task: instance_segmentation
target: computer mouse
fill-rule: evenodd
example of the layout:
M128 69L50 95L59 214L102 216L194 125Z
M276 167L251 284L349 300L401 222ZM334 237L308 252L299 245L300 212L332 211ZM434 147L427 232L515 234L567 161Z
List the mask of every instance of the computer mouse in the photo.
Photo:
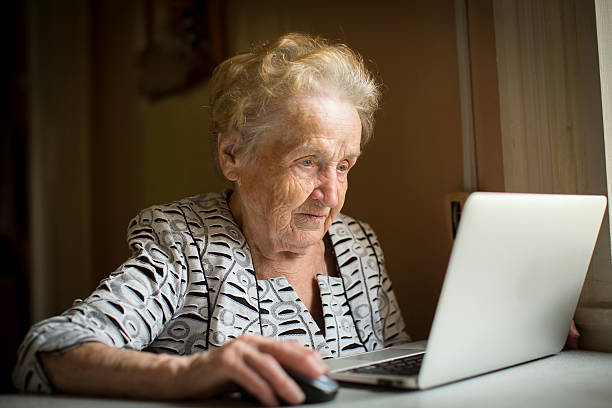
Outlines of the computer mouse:
M294 371L286 370L287 374L298 384L305 394L305 399L304 404L325 402L333 400L336 396L340 385L333 379L327 375L323 375L313 379L307 377ZM240 392L242 399L251 402L259 402L254 396L244 389L242 388Z
M304 404L332 401L336 396L339 388L338 382L326 375L322 375L314 379L311 379L297 372L287 370L287 372L292 379L298 384L305 394L306 398Z

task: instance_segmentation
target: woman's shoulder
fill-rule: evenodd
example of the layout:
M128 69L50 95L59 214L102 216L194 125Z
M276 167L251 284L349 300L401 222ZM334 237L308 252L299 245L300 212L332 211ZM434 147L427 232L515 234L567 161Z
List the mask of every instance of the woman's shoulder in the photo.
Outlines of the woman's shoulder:
M196 210L223 210L229 208L226 193L210 192L190 196L164 204L158 204L152 205L141 210L139 214L155 211L174 213L184 208L188 208Z
M239 230L229 208L225 193L207 193L188 197L165 204L155 205L145 208L132 218L127 227L127 240L130 246L135 242L146 241L157 242L163 246L182 248L189 242L193 240L203 245L208 241L210 233L222 233L240 236Z
M187 197L164 204L158 204L152 205L141 210L130 222L129 228L145 225L152 225L162 223L175 222L179 222L193 215L200 214L213 215L217 214L229 219L229 221L233 221L225 193L210 192Z

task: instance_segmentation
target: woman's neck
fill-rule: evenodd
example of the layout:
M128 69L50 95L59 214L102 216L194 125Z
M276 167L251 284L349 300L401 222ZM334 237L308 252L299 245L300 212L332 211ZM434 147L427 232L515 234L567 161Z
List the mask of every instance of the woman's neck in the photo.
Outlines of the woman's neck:
M266 279L283 276L287 278L291 283L312 281L318 273L326 275L330 273L329 264L326 260L330 255L330 250L325 243L325 237L314 244L307 247L288 251L287 248L279 248L264 241L255 239L244 220L238 191L234 191L229 198L228 203L234 219L240 227L246 239L249 246L257 278Z
M251 249L251 253L257 277L260 279L266 279L283 276L287 278L290 282L294 282L298 280L311 280L318 274L326 274L326 267L324 254L325 250L325 246L322 240L319 245L314 245L308 249L304 254L297 254L285 252L277 253L275 257L270 257L258 251L257 247Z

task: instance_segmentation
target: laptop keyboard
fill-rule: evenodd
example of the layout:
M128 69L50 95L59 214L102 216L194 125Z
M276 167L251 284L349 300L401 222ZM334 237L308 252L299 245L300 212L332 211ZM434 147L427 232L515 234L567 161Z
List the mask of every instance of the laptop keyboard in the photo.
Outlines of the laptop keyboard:
M375 374L398 375L406 376L415 375L419 372L423 360L424 354L420 354L418 355L413 355L388 361L349 370L347 372L363 374Z

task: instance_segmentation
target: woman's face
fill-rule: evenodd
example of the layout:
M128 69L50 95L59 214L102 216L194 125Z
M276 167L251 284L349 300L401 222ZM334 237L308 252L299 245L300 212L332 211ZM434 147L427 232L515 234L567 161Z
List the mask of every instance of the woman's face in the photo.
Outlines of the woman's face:
M329 97L304 97L291 100L286 109L280 112L278 119L279 125L269 134L264 136L254 151L250 160L238 160L235 183L242 227L250 243L265 253L279 251L300 252L320 241L343 205L348 185L348 172L355 164L360 153L361 125L357 111L352 104L340 99Z

